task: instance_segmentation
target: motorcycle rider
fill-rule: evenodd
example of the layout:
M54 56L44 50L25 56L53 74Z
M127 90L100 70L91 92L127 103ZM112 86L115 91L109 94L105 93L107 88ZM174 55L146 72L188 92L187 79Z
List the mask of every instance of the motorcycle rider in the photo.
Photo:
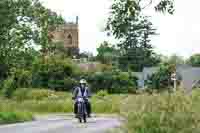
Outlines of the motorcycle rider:
M87 81L85 79L81 79L79 83L79 86L75 87L73 91L73 95L72 99L75 100L74 109L74 113L77 118L78 107L77 104L78 104L77 99L79 97L83 97L85 101L87 111L88 117L91 117L91 105L89 101L90 96L91 98L91 93L88 87L87 86Z

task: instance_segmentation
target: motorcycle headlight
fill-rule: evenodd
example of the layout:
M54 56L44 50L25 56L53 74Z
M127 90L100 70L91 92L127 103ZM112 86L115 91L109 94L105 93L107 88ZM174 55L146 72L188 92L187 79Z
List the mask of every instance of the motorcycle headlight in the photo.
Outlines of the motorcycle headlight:
M83 98L78 98L78 102L83 102L84 101Z

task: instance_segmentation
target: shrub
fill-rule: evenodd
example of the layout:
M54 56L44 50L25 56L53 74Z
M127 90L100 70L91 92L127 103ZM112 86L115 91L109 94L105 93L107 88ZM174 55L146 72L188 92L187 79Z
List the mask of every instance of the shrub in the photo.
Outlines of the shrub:
M147 85L147 88L150 89L155 89L160 91L168 89L172 84L171 78L171 74L175 71L175 66L173 65L166 64L162 64L159 66L159 70L151 76L147 78L149 79L146 81Z
M105 90L106 87L109 93L122 93L135 92L136 88L136 78L129 73L128 72L112 71L106 71L104 72L97 72L87 76L88 77L86 77L91 86L92 90L96 92L100 90Z
M0 124L6 124L20 122L28 121L33 120L33 115L31 113L25 112L0 112Z
M108 92L105 90L100 90L96 95L99 97L103 97L108 96Z
M23 88L31 86L32 80L32 72L28 70L19 69L15 69L13 73L12 73L16 80L16 84L17 88Z
M16 81L14 77L9 77L11 78L6 79L3 84L3 88L2 92L5 97L7 98L11 98L13 94L16 89Z
M69 91L72 90L73 87L78 84L78 81L76 79L68 77L69 78L65 78L64 80L64 84L65 90Z
M77 77L75 76L79 75L80 71L76 65L69 59L64 59L57 57L48 57L45 62L42 60L37 60L35 63L34 61L32 73L33 73L33 87L36 88L49 88L55 90L65 90L70 88L74 83L75 82L74 77Z

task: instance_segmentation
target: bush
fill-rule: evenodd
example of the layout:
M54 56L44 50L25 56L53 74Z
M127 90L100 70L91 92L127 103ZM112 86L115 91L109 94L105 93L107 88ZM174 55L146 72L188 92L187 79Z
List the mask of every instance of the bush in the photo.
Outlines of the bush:
M73 89L72 88L78 84L78 80L77 80L73 78L68 78L70 77L66 78L65 77L64 82L65 90L69 91Z
M171 74L175 71L175 66L173 65L165 64L161 64L159 68L158 72L154 73L152 76L148 77L148 80L146 81L147 85L147 88L151 90L148 91L153 92L152 89L158 90L160 91L168 89L172 84L171 78Z
M32 72L28 70L18 69L17 69L11 74L15 77L16 81L16 87L19 88L23 88L30 87L32 82Z
M103 97L108 96L108 92L105 90L100 90L96 95L99 97Z
M63 90L70 89L70 87L74 85L75 82L74 77L76 77L80 72L79 68L69 59L64 59L56 57L48 57L45 62L42 60L37 60L35 63L34 61L32 73L33 73L33 80L32 84L34 88L49 88L55 90Z
M6 79L3 84L3 88L2 92L5 97L7 98L11 98L13 94L16 89L16 81L14 77L9 77L11 78Z
M33 120L33 115L31 113L25 112L0 112L0 124L6 124L20 122L28 121Z
M86 76L87 79L90 84L91 87L94 92L96 92L100 90L105 90L106 87L108 92L109 93L122 93L135 92L136 88L136 81L137 79L129 73L128 72L112 71L106 71L104 72L97 72Z

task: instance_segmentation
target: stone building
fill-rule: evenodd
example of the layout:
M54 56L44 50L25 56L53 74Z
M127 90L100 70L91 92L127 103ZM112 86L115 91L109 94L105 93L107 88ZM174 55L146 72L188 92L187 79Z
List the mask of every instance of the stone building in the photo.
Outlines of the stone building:
M79 54L79 21L77 16L76 18L76 22L74 22L66 23L65 25L61 25L56 28L56 30L55 30L50 33L51 35L52 41L59 44L60 43L65 46L63 47L70 53L67 53L71 55L75 55Z

